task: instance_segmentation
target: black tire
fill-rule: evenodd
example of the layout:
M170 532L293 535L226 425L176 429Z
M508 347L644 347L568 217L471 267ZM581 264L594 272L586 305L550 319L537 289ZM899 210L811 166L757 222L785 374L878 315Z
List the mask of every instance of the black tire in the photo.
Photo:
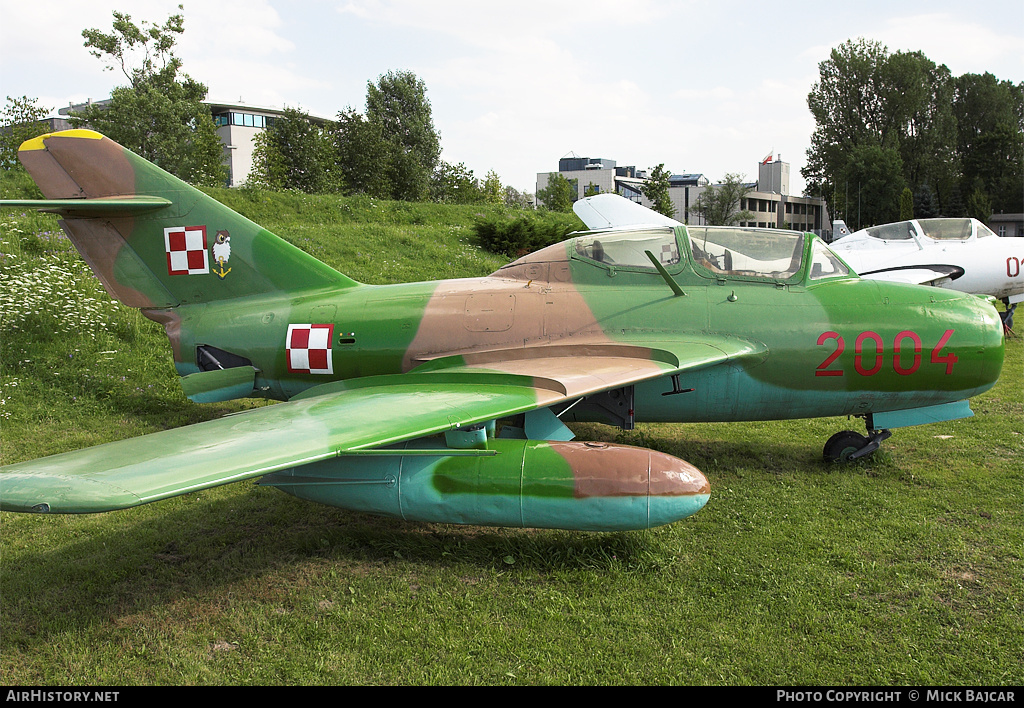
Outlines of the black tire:
M831 463L842 462L848 462L850 455L866 446L869 442L868 438L854 431L842 431L833 435L826 443L823 450L824 461Z

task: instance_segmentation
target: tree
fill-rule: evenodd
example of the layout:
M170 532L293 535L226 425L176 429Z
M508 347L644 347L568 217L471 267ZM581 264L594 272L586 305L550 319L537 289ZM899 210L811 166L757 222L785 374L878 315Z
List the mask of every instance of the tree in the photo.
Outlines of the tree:
M919 208L926 184L932 206L926 212L950 216L965 211L963 195L971 194L979 177L995 211L1024 212L1024 84L1000 81L990 74L968 74L953 78L947 66L935 64L919 51L891 53L877 42L860 39L839 45L819 67L819 79L808 96L808 104L816 123L803 173L810 193L832 194L835 210L853 216L853 203L845 204L852 186L844 180L855 149L873 147L898 152L904 182L914 194L916 216L927 218Z
M856 217L856 229L872 225L898 221L900 213L900 196L905 186L902 171L902 160L895 149L870 145L855 147L841 177L852 188L857 184L856 203L848 205L848 211L844 212Z
M809 108L816 122L816 128L811 137L811 145L807 152L807 164L801 171L811 192L826 194L836 193L840 174L846 164L850 149L870 139L877 141L886 118L877 87L881 79L878 72L879 63L887 56L887 51L880 43L861 39L856 42L848 41L832 50L829 59L819 64L819 81L814 84L807 98Z
M534 198L532 194L521 192L510 185L504 186L504 203L506 207L517 209L527 209L532 208L534 202Z
M899 217L900 221L910 220L914 218L913 199L913 195L909 187L905 187L900 195L899 206Z
M254 185L273 190L294 189L308 193L323 193L340 191L341 177L336 172L337 163L332 131L313 123L308 114L297 109L286 109L283 116L276 118L266 130L260 132L256 137L250 181Z
M704 189L698 197L694 205L694 212L701 216L707 225L732 225L738 222L752 219L754 215L747 210L739 211L740 202L750 187L743 182L744 176L732 173L726 175L722 182L717 185L710 185Z
M433 124L431 105L426 96L426 85L412 71L387 72L379 78L377 83L367 82L366 113L367 120L379 128L381 136L392 150L388 167L394 198L414 201L426 199L429 193L430 178L440 159L440 137Z
M462 163L454 165L441 160L432 176L430 192L430 200L441 203L464 204L473 204L483 201L483 195L478 181L471 170Z
M967 215L984 223L988 222L993 213L992 202L980 186L977 186L968 197L966 207Z
M504 201L504 196L499 176L494 170L490 170L487 174L481 189L484 200L488 203L495 204L502 204Z
M891 54L878 42L860 39L846 42L833 50L829 59L819 65L819 79L808 96L808 105L816 122L806 167L802 169L810 192L846 196L846 185L842 178L855 149L870 146L896 151L900 155L904 181L913 189L925 182L933 184L941 206L948 198L958 173L957 156L953 147L956 134L956 119L952 110L954 83L948 68L934 63L920 52L898 52Z
M335 125L334 136L338 169L349 192L390 199L394 192L390 169L392 148L383 135L380 126L370 121L350 107L339 113Z
M954 108L958 123L957 146L963 169L961 184L962 193L971 194L980 178L983 190L991 197L993 210L1012 212L1024 211L1024 136L1024 82L1015 85L1008 81L1000 81L990 73L982 74L966 74L957 78Z
M538 191L536 195L539 203L550 211L571 212L577 193L574 183L569 181L563 174L557 173L550 173L547 187Z
M92 127L134 152L180 178L193 183L205 185L222 185L226 180L227 173L223 161L223 149L209 110L203 103L208 87L180 73L181 61L172 52L177 39L184 31L184 14L172 15L162 27L143 21L141 26L133 24L130 16L114 11L113 32L104 33L96 29L85 29L82 34L92 55L108 62L108 71L118 67L127 79L129 85L113 88L110 100L92 105L71 117L72 125Z
M675 209L671 201L669 189L671 173L665 169L663 162L652 169L647 180L641 187L641 192L652 204L654 211L670 218L675 218Z
M917 218L935 218L941 214L936 201L934 192L926 182L919 185L913 194L913 212Z
M41 120L51 111L37 105L38 99L25 96L14 98L8 96L6 104L0 116L0 169L8 170L17 168L21 165L17 157L19 147L25 141L46 133L49 125Z
M390 72L378 78L378 83L368 82L365 115L350 107L339 113L335 133L339 168L350 191L385 198L414 201L443 198L437 195L444 192L444 169L439 183L436 171L440 162L440 137L433 125L430 103L427 99L425 83L412 72Z

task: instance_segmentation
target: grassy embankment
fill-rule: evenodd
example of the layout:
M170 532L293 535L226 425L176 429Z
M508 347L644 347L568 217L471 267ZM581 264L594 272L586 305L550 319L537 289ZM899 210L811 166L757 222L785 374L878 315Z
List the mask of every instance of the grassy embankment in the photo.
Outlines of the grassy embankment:
M995 389L973 401L976 418L898 431L872 459L835 469L819 462L821 444L833 432L851 426L845 419L714 425L646 425L628 434L600 425L577 426L580 437L646 445L689 459L707 474L714 490L707 509L682 522L644 533L595 534L402 523L315 505L244 482L114 514L73 517L0 514L0 675L6 685L271 684L587 684L591 683L965 685L1024 683L1022 617L1024 430L1021 338L1010 340L1004 375ZM8 463L206 419L253 403L193 405L180 392L161 328L111 302L48 215L0 212L0 384L0 461ZM377 283L485 274L504 262L474 246L470 226L478 208L219 191L216 197L359 281Z

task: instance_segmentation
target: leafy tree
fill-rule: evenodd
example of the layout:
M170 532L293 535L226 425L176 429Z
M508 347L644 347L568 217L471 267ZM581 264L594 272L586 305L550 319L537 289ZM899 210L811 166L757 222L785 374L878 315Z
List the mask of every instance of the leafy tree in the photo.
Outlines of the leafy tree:
M848 41L832 50L829 59L819 64L819 81L815 83L807 99L809 108L816 121L816 128L811 137L811 145L807 152L807 164L801 171L811 192L829 194L838 192L839 176L846 164L849 152L856 146L870 140L878 142L883 126L888 123L878 88L881 79L878 68L887 55L887 51L880 43L861 39L856 42Z
M385 139L379 126L351 108L338 113L334 136L338 166L348 191L381 198L392 198L393 194L390 165L391 147Z
M850 204L848 214L856 216L857 229L870 225L898 221L900 213L900 197L905 185L902 173L902 161L899 154L895 149L871 145L855 147L841 177L852 186L857 185L857 204Z
M557 173L550 173L547 187L538 191L536 195L539 203L550 211L565 212L571 212L577 195L576 186L562 174Z
M925 184L935 205L925 210L936 215L951 215L965 210L962 194L971 194L979 177L996 210L1024 212L1024 85L999 80L990 74L968 74L953 78L946 66L936 64L919 52L890 52L879 43L858 38L833 49L829 59L819 64L819 79L808 96L808 105L817 123L803 172L810 193L831 194L837 211L853 215L845 199L856 187L844 180L855 149L871 147L896 151L901 159L903 180L915 196L915 215L926 216L918 207Z
M737 174L731 173L726 175L722 182L717 185L710 185L704 189L698 197L694 205L693 211L704 219L705 223L709 225L731 225L752 219L754 215L748 211L739 209L740 201L750 188L743 182L744 176Z
M430 192L430 199L436 202L458 204L473 204L483 201L483 196L479 182L475 177L473 171L469 169L462 163L454 165L441 160L432 176Z
M388 72L379 78L376 84L369 82L367 87L366 108L367 119L379 128L381 136L391 148L391 159L388 166L394 198L414 201L426 199L429 193L430 178L440 159L440 137L433 124L431 105L426 96L426 85L412 71Z
M654 211L670 218L675 218L675 209L671 201L669 189L671 173L665 169L663 162L652 169L649 178L641 187L642 194L652 203Z
M953 147L956 143L957 123L953 110L954 82L947 66L936 64L918 52L896 52L882 65L884 100L894 119L880 145L896 147L900 154L904 179L911 186L926 182L932 185L941 211L946 212L952 186L956 183L959 171L958 157Z
M411 72L390 72L378 78L378 83L368 82L365 114L361 114L350 107L338 114L335 139L339 168L350 191L386 198L413 201L438 198L439 188L443 191L445 169L439 182L435 172L440 162L440 137L433 125L431 109L424 82Z
M952 185L945 209L943 214L948 217L963 217L967 216L966 205L962 195L963 193L960 186L960 182L958 181Z
M323 193L340 191L340 175L335 172L337 163L332 132L312 122L308 114L296 109L286 109L283 116L275 119L267 129L260 132L256 137L250 181L252 185L275 190L294 189L308 193Z
M957 149L960 155L963 169L961 184L961 192L969 194L975 190L977 180L981 180L983 190L992 198L992 208L998 211L1015 212L1024 211L1024 137L1024 82L1017 84L996 79L991 73L981 74L966 74L957 78L954 111L958 120Z
M485 201L492 204L502 204L504 201L504 196L500 179L495 171L489 170L486 176L482 188L482 194Z
M532 194L522 192L507 184L504 188L504 204L508 207L516 209L527 209L532 208L534 202L534 198Z
M8 96L6 104L0 116L0 169L8 170L21 167L16 155L20 146L25 141L48 132L48 124L41 120L51 111L37 105L38 99L25 96L14 98Z
M226 180L227 174L222 147L210 111L203 103L208 87L180 73L181 61L172 53L175 43L184 30L184 14L171 15L162 27L143 21L141 26L133 24L130 16L115 11L112 33L104 33L97 29L84 30L85 45L93 56L108 62L107 69L120 68L129 84L112 90L110 101L92 105L71 117L72 125L88 125L182 179L200 185L222 185Z
M802 171L811 192L846 196L849 186L842 179L855 148L871 146L894 150L900 155L904 180L913 188L927 181L937 189L940 203L947 199L958 172L957 158L953 150L957 122L952 109L954 86L948 67L934 63L920 52L898 52L891 54L878 42L860 39L846 42L833 50L829 59L819 65L819 78L808 97L808 105L816 122L806 167Z

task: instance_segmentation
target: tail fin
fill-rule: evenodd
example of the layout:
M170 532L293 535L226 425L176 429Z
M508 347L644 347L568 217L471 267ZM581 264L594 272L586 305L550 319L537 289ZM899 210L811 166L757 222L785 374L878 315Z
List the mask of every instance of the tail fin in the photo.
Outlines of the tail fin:
M849 228L843 220L835 219L837 220L833 220L833 229L831 241L835 241L851 233Z
M28 206L62 214L64 230L112 297L136 308L162 308L277 292L353 287L357 283L99 133L87 130L69 130L46 135L24 142L18 156L47 199L40 201L4 201L1 206Z

